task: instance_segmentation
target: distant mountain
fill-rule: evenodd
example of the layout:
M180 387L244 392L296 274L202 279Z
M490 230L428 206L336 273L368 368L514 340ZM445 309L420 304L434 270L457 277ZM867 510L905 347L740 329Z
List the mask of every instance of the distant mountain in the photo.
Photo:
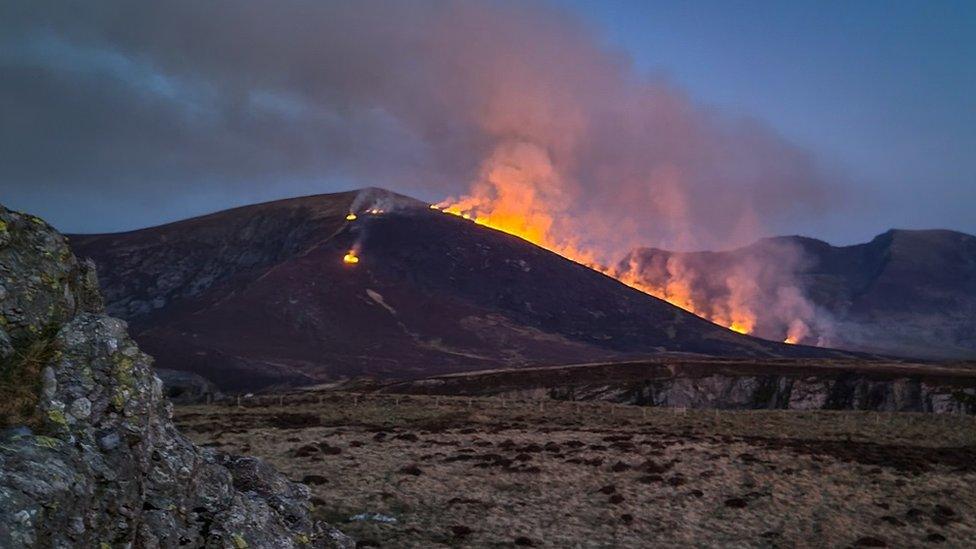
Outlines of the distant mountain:
M747 247L725 252L678 253L650 248L637 249L620 263L634 268L647 283L664 284L669 275L662 265L680 264L683 276L693 281L699 301L721 299L720 283L734 273L747 272L761 294L774 297L786 283L795 285L813 308L814 328L807 342L822 336L827 345L845 349L932 359L976 359L976 236L947 230L890 230L863 244L836 247L819 240L795 236L766 239ZM763 306L756 309L759 315L757 335L780 338L786 330L786 317L777 318L775 307Z
M523 240L432 209L416 200L376 188L362 191L306 197L239 208L163 226L119 234L71 236L76 254L95 259L109 312L129 320L137 342L156 357L158 367L197 372L227 390L249 390L273 385L313 383L364 375L407 378L478 369L616 359L672 352L730 356L830 356L833 351L774 343L734 333Z

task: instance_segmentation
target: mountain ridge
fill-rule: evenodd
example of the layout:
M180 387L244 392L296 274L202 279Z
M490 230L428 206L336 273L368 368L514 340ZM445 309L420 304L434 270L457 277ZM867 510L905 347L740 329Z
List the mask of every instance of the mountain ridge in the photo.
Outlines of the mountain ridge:
M453 371L626 358L672 352L749 356L831 356L835 351L788 346L736 334L524 240L427 207L405 197L387 210L375 205L397 195L374 189L265 203L130 233L71 237L75 252L96 261L109 312L130 320L135 338L156 357L160 367L194 371L229 389L250 390L275 385L307 384L361 375L412 378ZM341 257L357 249L359 264L343 264ZM353 209L357 219L345 219Z
M824 241L800 236L770 237L740 248L716 252L673 252L657 248L636 248L620 263L635 266L639 279L665 285L668 276L660 266L676 259L694 278L720 280L752 261L785 265L777 275L758 280L759 290L768 294L776 292L779 284L797 285L816 310L816 319L832 332L827 341L829 345L851 350L932 359L970 359L976 357L976 275L976 236L947 229L890 229L863 243L836 247ZM715 299L717 288L698 287L700 301ZM786 329L771 320L765 336Z

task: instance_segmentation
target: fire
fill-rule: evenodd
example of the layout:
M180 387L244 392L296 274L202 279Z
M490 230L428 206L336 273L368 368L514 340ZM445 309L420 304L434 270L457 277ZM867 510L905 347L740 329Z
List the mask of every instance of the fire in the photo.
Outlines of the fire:
M350 213L344 218L348 221L352 221L357 219L357 215L354 213Z
M344 263L349 264L357 264L360 260L355 249L350 249L342 258Z
M796 319L790 325L784 343L791 344L799 344L810 332L808 326L802 320Z
M728 329L741 334L749 334L749 329L745 325L735 322L728 326Z
M729 298L719 303L695 303L696 273L677 260L667 262L667 280L661 284L649 283L636 262L620 267L606 267L597 260L600 256L573 236L573 224L566 221L572 217L573 185L567 182L554 162L550 151L527 142L513 141L500 145L482 165L480 173L472 183L468 194L458 199L449 199L429 207L443 213L457 216L494 229L514 235L613 278L635 289L661 299L735 332L746 334L753 333L758 323L758 316L752 307L752 300L762 292L752 275L728 277Z
M517 236L620 281L630 287L668 302L740 334L749 334L755 329L756 316L745 307L737 307L733 310L709 313L695 304L692 298L692 282L685 273L680 272L680 266L676 265L673 278L664 286L656 287L646 284L639 276L637 266L632 264L627 270L619 270L606 267L597 262L595 254L582 249L572 241L557 240L552 234L553 218L545 209L533 209L534 197L510 196L504 199L467 196L456 202L448 201L430 205L430 208L446 214L457 216L491 228Z

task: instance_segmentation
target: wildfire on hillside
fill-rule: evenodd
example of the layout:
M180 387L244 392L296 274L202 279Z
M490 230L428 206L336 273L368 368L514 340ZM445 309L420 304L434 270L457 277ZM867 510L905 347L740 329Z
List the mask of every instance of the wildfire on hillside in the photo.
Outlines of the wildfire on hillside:
M360 259L355 249L350 249L342 258L344 263L350 265L359 263Z
M712 303L708 309L696 305L692 297L691 279L678 275L662 286L652 286L641 278L635 264L626 269L606 267L598 262L595 254L580 247L571 240L557 240L552 236L553 218L544 210L532 210L532 197L525 200L518 199L485 201L472 196L467 196L458 201L447 201L431 205L432 209L471 220L478 224L517 236L618 280L628 286L668 302L740 334L753 334L757 323L757 315L733 291L733 298L718 306ZM799 322L792 325L786 343L799 343L804 334L792 328L803 324Z

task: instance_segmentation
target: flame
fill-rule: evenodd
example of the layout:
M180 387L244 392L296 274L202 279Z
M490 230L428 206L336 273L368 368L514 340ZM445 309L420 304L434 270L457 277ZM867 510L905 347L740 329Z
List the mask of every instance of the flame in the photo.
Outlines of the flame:
M742 323L735 321L730 325L729 324L728 329L741 334L750 334L752 327L748 324Z
M737 333L750 334L757 329L759 315L753 310L756 296L763 293L752 273L731 274L725 282L729 292L728 298L716 303L696 303L694 296L699 283L696 272L675 258L668 259L666 280L659 284L648 281L637 261L633 259L628 266L606 267L598 261L598 253L584 245L575 237L571 206L574 200L574 185L567 181L554 161L551 151L527 142L511 141L500 145L482 164L480 173L473 181L467 194L458 199L451 198L429 207L521 238L616 279L632 288L668 302ZM795 321L790 327L790 336L796 332L798 342L806 334L807 326L800 321Z
M618 280L630 287L668 302L740 334L751 334L756 327L757 317L749 308L741 304L724 311L708 311L696 305L692 297L693 282L689 274L681 271L680 265L674 264L672 276L666 285L659 287L650 285L641 279L637 265L633 263L625 271L606 267L597 262L595 254L579 247L574 241L560 240L553 236L553 217L544 209L533 209L534 197L513 197L489 199L470 195L458 201L446 200L438 204L431 204L430 208L474 222L519 237ZM732 302L745 301L737 299Z
M355 249L350 249L342 258L344 263L349 264L357 264L360 260Z
M784 339L784 343L791 344L799 344L810 332L809 327L801 320L797 319L790 323L786 338Z
M352 221L356 219L357 219L357 215L354 213L350 213L344 218L348 221Z

